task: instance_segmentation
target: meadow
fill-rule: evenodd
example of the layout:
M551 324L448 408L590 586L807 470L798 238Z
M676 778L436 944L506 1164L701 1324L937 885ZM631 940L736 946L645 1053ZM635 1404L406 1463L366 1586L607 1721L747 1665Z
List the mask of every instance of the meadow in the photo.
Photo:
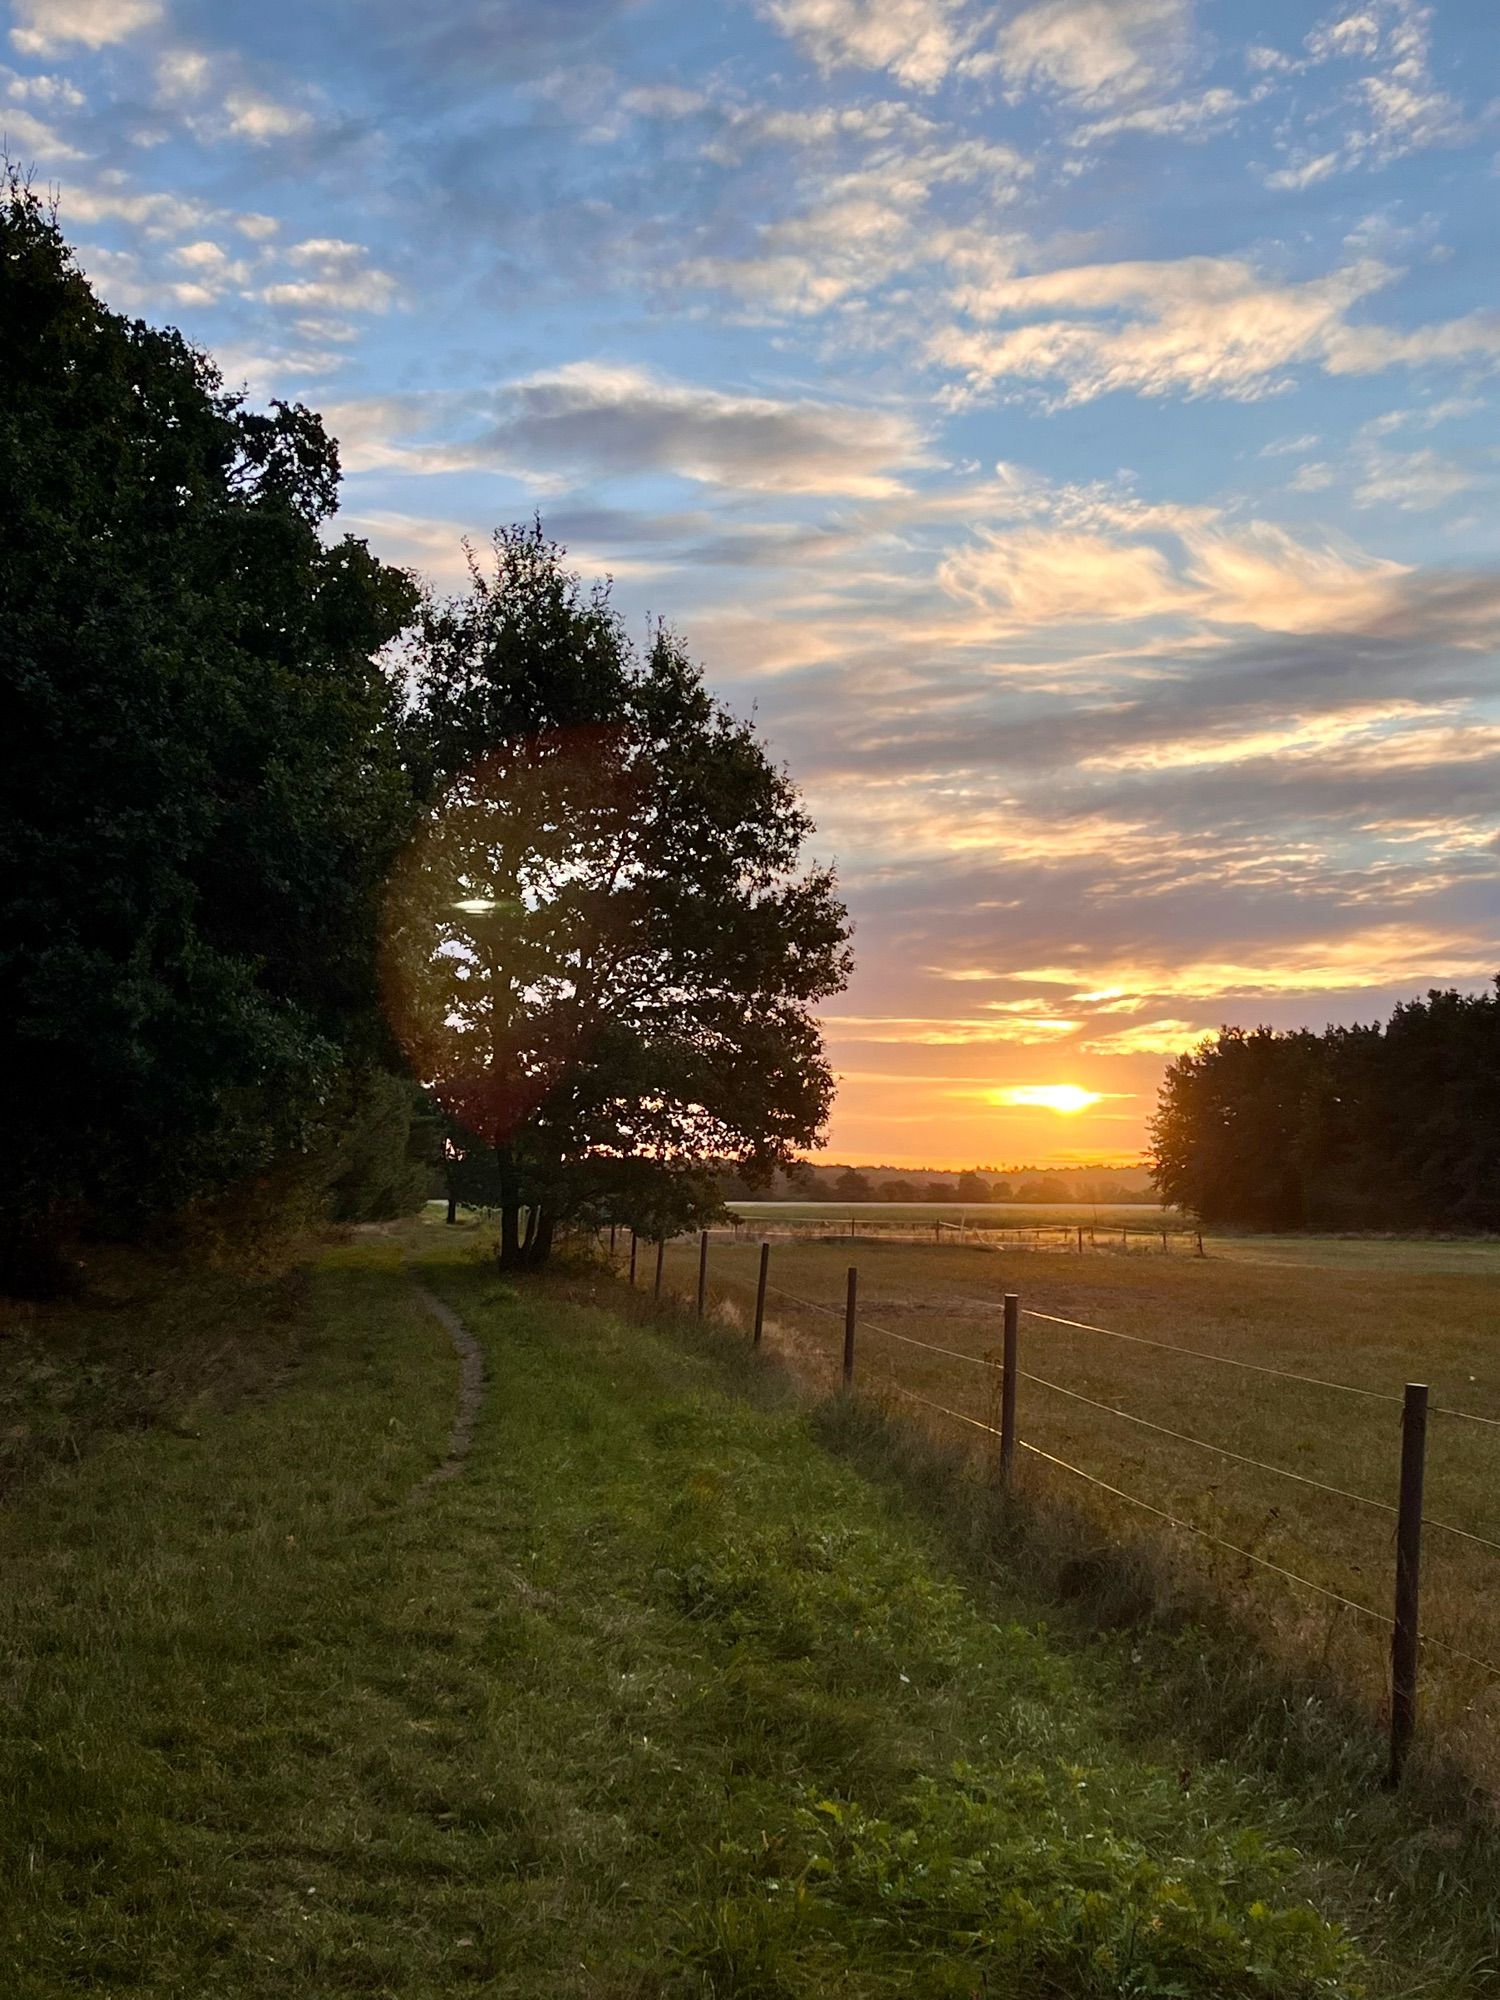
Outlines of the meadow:
M1021 1490L1091 1521L1110 1539L1171 1549L1173 1563L1235 1603L1275 1651L1327 1662L1376 1709L1386 1697L1402 1389L1412 1379L1431 1385L1425 1516L1424 1596L1424 1727L1492 1781L1500 1781L1500 1480L1500 1245L1210 1238L1205 1258L1102 1250L1067 1256L1040 1249L871 1239L773 1242L766 1344L810 1383L831 1387L840 1365L846 1269L858 1268L857 1388L967 1450L985 1477L994 1474L997 1424L1002 1294L1013 1290L1021 1301L1018 1406ZM719 1237L711 1244L711 1296L719 1312L747 1329L753 1312L758 1244ZM697 1289L697 1240L667 1245L664 1287L686 1298ZM1496 1663L1493 1674L1454 1655Z
M963 1465L917 1459L863 1398L813 1398L733 1331L631 1298L593 1262L515 1288L496 1277L488 1230L425 1224L352 1242L280 1282L122 1271L112 1299L41 1309L0 1346L7 1436L35 1441L10 1459L1 1608L0 1990L20 2000L92 1994L255 2000L291 1992L525 2000L1021 2000L1210 1993L1248 2000L1474 2000L1494 1993L1494 1837L1431 1797L1381 1791L1379 1742L1312 1690L1293 1700L1247 1673L1196 1626L1105 1629L965 1542ZM468 1455L440 1482L458 1386L454 1352L412 1276L461 1316L483 1350L487 1383ZM67 1368L98 1349L109 1365L81 1403ZM170 1381L151 1379L166 1327L186 1352ZM242 1337L254 1351L237 1375L217 1367Z

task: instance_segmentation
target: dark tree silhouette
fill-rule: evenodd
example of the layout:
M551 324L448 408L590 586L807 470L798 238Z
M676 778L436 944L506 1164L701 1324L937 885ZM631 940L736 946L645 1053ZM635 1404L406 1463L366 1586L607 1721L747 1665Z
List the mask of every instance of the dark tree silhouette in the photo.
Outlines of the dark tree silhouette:
M393 882L383 949L383 992L414 1067L458 1123L494 1147L501 1188L501 1261L509 1266L544 1261L558 1221L601 1214L654 1234L719 1212L715 1170L728 1161L759 1183L818 1138L833 1088L811 1007L846 979L848 922L829 873L800 863L810 826L787 777L770 764L754 732L714 702L675 637L658 628L644 658L630 646L603 586L587 592L537 526L498 532L491 572L474 563L469 593L430 612L419 654L414 735L432 782L432 804Z
M1152 1129L1153 1177L1161 1196L1211 1223L1262 1229L1407 1227L1492 1230L1500 1228L1500 986L1477 996L1441 989L1399 1006L1386 1026L1330 1027L1323 1032L1226 1029L1168 1067Z
M379 1056L373 944L381 878L410 821L383 649L413 615L414 586L351 538L322 539L338 491L338 454L314 413L293 404L253 413L181 335L109 312L77 269L49 211L13 173L0 195L0 522L0 799L0 1104L9 1166L0 1258L15 1280L61 1221L86 1215L118 1227L264 1170L287 1145L303 1145L356 1066Z

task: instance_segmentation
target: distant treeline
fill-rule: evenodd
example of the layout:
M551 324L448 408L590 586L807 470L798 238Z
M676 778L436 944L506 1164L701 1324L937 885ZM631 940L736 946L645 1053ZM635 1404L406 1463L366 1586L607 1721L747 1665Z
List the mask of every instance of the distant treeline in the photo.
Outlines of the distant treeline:
M767 1199L861 1203L943 1203L976 1206L992 1203L1105 1204L1138 1202L1151 1199L1151 1189L1143 1184L1144 1176L1085 1169L1070 1173L1047 1170L1021 1170L1011 1175L989 1174L974 1169L951 1175L919 1172L901 1176L853 1167L801 1165L758 1190L731 1173L724 1174L720 1185L725 1201Z
M1291 1031L1229 1029L1168 1067L1152 1129L1154 1181L1162 1197L1213 1223L1258 1228L1500 1230L1500 986L1479 996L1439 989L1398 1007L1387 1024Z

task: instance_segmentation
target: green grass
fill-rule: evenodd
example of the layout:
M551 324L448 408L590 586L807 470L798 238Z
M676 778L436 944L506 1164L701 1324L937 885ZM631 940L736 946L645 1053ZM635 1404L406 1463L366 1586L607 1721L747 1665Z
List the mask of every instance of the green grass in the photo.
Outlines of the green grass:
M84 1455L34 1461L3 1519L6 1589L0 1602L0 1990L11 2000L72 1996L449 1995L710 2000L954 2000L955 1996L1479 1994L1493 1881L1454 1831L1368 1789L1370 1746L1281 1782L1164 1721L1151 1663L1192 1649L1192 1633L1088 1636L1012 1579L972 1570L933 1503L881 1464L857 1409L811 1409L773 1365L754 1367L716 1334L645 1322L607 1279L512 1290L472 1252L414 1229L421 1268L484 1342L492 1379L470 1460L457 1480L410 1497L446 1448L457 1366L384 1242L328 1257L299 1303L274 1383L150 1426L101 1429Z
M1088 1255L856 1241L776 1244L771 1252L770 1347L812 1383L828 1387L837 1375L846 1267L859 1267L859 1385L876 1397L909 1391L983 1422L997 1422L998 1372L907 1344L915 1339L993 1363L999 1353L1001 1292L1016 1290L1024 1307L1140 1337L1400 1396L1405 1380L1428 1381L1436 1410L1459 1407L1500 1422L1500 1374L1494 1354L1497 1287L1488 1269L1403 1263L1400 1244L1369 1245L1380 1261L1330 1265ZM1176 1537L1177 1561L1245 1610L1286 1657L1324 1659L1375 1708L1385 1699L1393 1559L1390 1515L1125 1422L1113 1408L1378 1502L1397 1498L1400 1407L1022 1317L1020 1366L1041 1380L1018 1386L1021 1438L1122 1490L1380 1614L1364 1619L1192 1537ZM1500 1552L1429 1528L1424 1555L1424 1631L1462 1651L1500 1664ZM1426 1513L1500 1543L1495 1429L1435 1414L1429 1428ZM1429 1649L1423 1654L1426 1732L1500 1787L1500 1679ZM1031 1458L1023 1458L1024 1485L1036 1496L1085 1509L1115 1536L1161 1541L1161 1522ZM754 1243L713 1245L710 1276L719 1305L744 1325L752 1308L758 1252ZM695 1245L668 1246L666 1286L688 1295L696 1284ZM913 1419L992 1456L992 1443L931 1412L904 1405Z

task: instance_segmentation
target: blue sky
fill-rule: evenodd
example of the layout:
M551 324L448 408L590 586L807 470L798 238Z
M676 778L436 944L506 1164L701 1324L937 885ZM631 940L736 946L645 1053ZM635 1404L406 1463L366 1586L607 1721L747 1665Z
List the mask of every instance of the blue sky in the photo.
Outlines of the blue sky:
M1164 1058L1222 1021L1368 1019L1429 982L1477 985L1500 964L1496 554L1500 12L1492 0L1347 0L1330 8L1222 0L699 0L262 2L11 0L0 95L8 151L58 188L63 225L100 290L118 308L180 325L256 396L298 396L324 411L345 449L345 525L445 584L462 576L462 539L537 510L587 571L610 572L631 621L664 612L804 786L856 917L859 975L827 1020L841 1078L834 1154L899 1163L1126 1157L1138 1148ZM1098 1100L1071 1118L1006 1097L1040 1083L1079 1084Z

